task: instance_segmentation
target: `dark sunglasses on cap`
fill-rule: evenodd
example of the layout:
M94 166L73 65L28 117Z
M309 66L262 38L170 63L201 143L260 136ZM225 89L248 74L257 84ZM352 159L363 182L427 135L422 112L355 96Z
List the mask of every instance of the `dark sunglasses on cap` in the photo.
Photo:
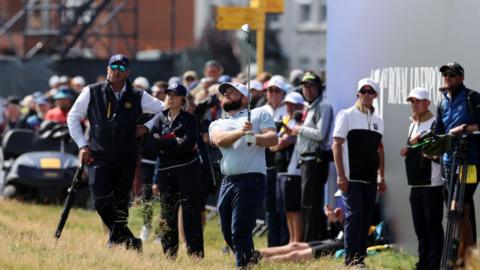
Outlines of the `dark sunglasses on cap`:
M449 78L454 78L460 75L457 74L452 72L445 72L441 74L443 75L441 76Z
M127 69L127 67L123 65L112 64L114 65L110 65L111 70L115 71L118 70L122 72L125 72Z
M359 93L364 94L368 94L372 95L377 94L375 93L377 92L372 89L367 89L369 90L363 89L362 88L359 92Z

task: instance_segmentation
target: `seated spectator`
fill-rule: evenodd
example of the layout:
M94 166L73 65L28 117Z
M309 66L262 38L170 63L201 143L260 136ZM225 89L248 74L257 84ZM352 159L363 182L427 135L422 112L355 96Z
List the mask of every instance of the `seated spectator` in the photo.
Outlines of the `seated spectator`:
M162 101L165 101L166 93L167 92L165 92L168 87L168 83L164 81L156 81L152 87L151 86L152 96L153 96Z
M47 111L46 115L44 120L49 121L53 121L62 124L67 124L67 117L68 113L72 106L74 101L74 96L72 90L67 88L61 88L53 97L55 103L55 107Z
M198 80L198 76L196 72L192 70L187 70L183 75L183 84L187 89L188 93L189 92L198 85L199 81Z
M330 234L332 238L320 241L304 242L292 242L284 246L262 249L259 252L261 258L267 261L290 261L299 262L319 258L323 256L333 255L338 250L344 248L343 235L343 227L344 213L342 209L338 207L334 209L329 205L324 206L324 212L327 217L331 229Z

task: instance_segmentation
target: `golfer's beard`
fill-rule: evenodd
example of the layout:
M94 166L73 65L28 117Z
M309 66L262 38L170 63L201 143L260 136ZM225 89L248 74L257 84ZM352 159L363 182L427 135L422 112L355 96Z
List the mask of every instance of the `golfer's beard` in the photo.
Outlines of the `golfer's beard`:
M241 106L241 100L237 100L239 101L235 101L225 102L222 107L223 107L223 110L227 112L232 111L238 110Z

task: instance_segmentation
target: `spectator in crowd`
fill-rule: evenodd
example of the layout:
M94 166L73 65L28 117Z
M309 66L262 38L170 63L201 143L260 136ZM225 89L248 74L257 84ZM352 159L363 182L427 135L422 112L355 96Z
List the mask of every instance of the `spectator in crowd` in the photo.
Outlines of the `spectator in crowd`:
M431 158L425 157L421 149L414 149L405 147L401 149L401 155L405 158L406 170L408 185L411 186L410 201L414 227L418 242L418 252L419 260L416 265L416 269L439 269L442 254L443 242L444 237L442 224L443 214L443 188L444 184L441 178L441 167L437 160L433 161ZM435 118L428 108L430 103L428 90L422 87L417 87L412 90L406 100L410 102L413 114L410 118L412 122L408 130L408 134L407 145L410 146L418 143L421 135L431 131L434 126Z
M39 96L34 100L35 104L35 114L28 117L26 121L27 125L27 127L33 130L38 130L45 117L46 114L51 107L51 105L47 98L43 96Z
M107 81L101 82L87 86L78 97L68 116L68 125L70 134L80 149L79 155L81 160L88 165L89 179L93 192L96 209L110 233L109 240L109 245L125 245L126 249L142 250L142 240L134 237L128 226L128 208L130 201L129 194L132 186L137 157L137 147L136 138L144 135L153 126L153 121L145 123L145 125L137 125L137 121L143 112L155 114L161 112L164 104L143 91L134 89L128 79L129 71L129 61L124 55L116 54L109 59L107 70ZM88 143L85 138L80 121L88 115L90 125L90 137Z
M183 79L183 84L187 89L188 93L189 92L198 85L199 81L198 80L198 76L196 72L192 70L185 71L182 77Z
M331 131L333 119L333 113L331 105L327 103L323 96L323 83L319 76L311 72L309 72L304 75L301 82L303 95L310 104L307 109L303 124L295 126L289 131L290 135L297 136L297 151L299 152L302 175L302 196L301 200L304 226L304 242L326 239L326 218L321 210L324 204L324 186L328 178L328 169L329 163L332 159L329 135Z
M216 60L210 60L206 62L204 68L204 74L205 78L213 78L211 79L215 82L219 82L219 78L223 75L223 71L224 71L222 64Z
M156 82L155 82L151 89L152 95L153 96L162 101L164 101L166 96L166 92L165 92L168 87L168 83L164 81L158 81Z
M269 81L273 75L271 73L267 72L263 71L265 72L262 72L256 76L256 80L257 80L263 84Z
M247 117L249 113L247 109L249 92L245 85L237 83L225 83L220 86L219 91L224 95L223 108L228 114L229 118L216 120L210 125L209 132L212 143L220 148L223 155L221 162L221 169L224 176L219 194L218 207L224 239L235 254L237 268L244 268L255 262L253 255L254 248L252 236L252 231L255 225L258 212L265 195L265 175L266 171L265 154L265 148L278 144L275 127L272 117L262 109L252 109L250 122Z
M8 130L12 129L17 128L22 128L20 98L15 96L11 96L7 97L6 102L4 113L5 121L2 129L4 134Z
M383 120L374 113L373 101L377 96L377 85L371 80L367 78L359 81L357 91L357 100L353 106L340 111L336 117L333 135L333 152L337 174L337 185L342 192L345 205L345 250L345 265L354 265L365 266L364 260L366 255L368 231L372 220L377 190L384 192L386 188L384 176L384 154L382 142L383 130Z
M250 90L249 88L251 95L251 108L257 108L265 105L267 101L266 100L265 92L263 88L263 84L260 82L256 80L251 80L250 83Z
M276 121L279 139L279 143L275 146L270 147L269 150L275 153L275 164L278 174L276 189L277 207L281 212L286 212L286 216L289 238L289 243L296 242L301 242L303 239L303 226L300 199L301 197L301 173L298 165L299 159L299 155L295 148L296 136L289 135L288 129L294 128L297 125L301 125L304 106L304 99L299 93L291 92L286 97L284 101L287 109L287 114L283 117L281 123Z
M464 83L464 69L459 63L449 63L440 68L443 78L444 85L441 89L443 98L438 108L437 113L435 129L435 134L459 134L466 131L471 132L479 130L480 118L477 111L480 105L480 98L478 92L467 88ZM463 213L460 223L460 240L457 265L462 265L464 261L469 248L473 247L476 243L476 233L474 203L473 197L478 185L478 174L471 177L466 183L464 196ZM469 166L475 167L477 172L479 172L480 157L479 152L479 141L475 138L469 138L468 145L467 162ZM448 152L443 155L442 161L445 179L449 179L452 172L452 164L453 152Z
M56 94L53 97L55 104L55 108L49 109L45 115L45 119L43 120L49 121L53 121L62 124L67 124L67 116L69 111L73 104L74 100L74 95L72 90L67 88L63 88L58 90Z
M268 228L268 247L281 246L289 242L287 223L285 213L277 208L277 195L276 191L277 175L277 171L275 165L275 153L267 149L266 152L267 176L267 182L266 189L267 189L265 205L266 211L266 220ZM281 122L284 116L287 115L286 106L283 102L286 92L285 90L286 84L283 77L279 75L275 75L268 81L266 97L267 103L260 108L270 114L275 122Z
M145 91L150 91L150 85L149 80L144 77L140 76L136 78L135 79L132 84L133 87L140 90Z
M86 85L86 83L85 79L81 76L77 76L73 78L72 77L71 84L71 88L75 91L76 95L79 95L83 89Z
M328 171L329 163L332 159L331 149L329 137L332 128L333 118L333 111L331 105L323 98L323 83L319 76L312 72L306 72L301 82L303 96L309 103L304 120L303 125L297 125L290 130L290 135L297 136L297 144L296 149L299 153L301 166L302 178L302 184L301 201L304 225L304 242L326 239L326 218L323 214L322 210L324 203L324 186L328 178Z
M187 253L191 256L204 257L200 199L201 182L199 178L201 168L196 142L198 135L198 123L194 115L185 111L187 90L183 85L172 84L168 86L166 103L168 107L160 116L154 118L155 123L153 147L158 153L159 159L158 178L153 186L153 191L161 197L161 219L165 225L161 230L161 240L164 251L170 258L175 258L178 250L178 208L182 207L183 224L187 249Z

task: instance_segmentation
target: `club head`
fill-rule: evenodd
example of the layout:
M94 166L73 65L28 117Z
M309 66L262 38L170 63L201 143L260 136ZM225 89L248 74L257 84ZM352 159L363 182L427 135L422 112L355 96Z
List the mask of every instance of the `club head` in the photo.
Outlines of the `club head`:
M249 33L250 31L249 24L245 24L241 26L241 28L244 32Z

